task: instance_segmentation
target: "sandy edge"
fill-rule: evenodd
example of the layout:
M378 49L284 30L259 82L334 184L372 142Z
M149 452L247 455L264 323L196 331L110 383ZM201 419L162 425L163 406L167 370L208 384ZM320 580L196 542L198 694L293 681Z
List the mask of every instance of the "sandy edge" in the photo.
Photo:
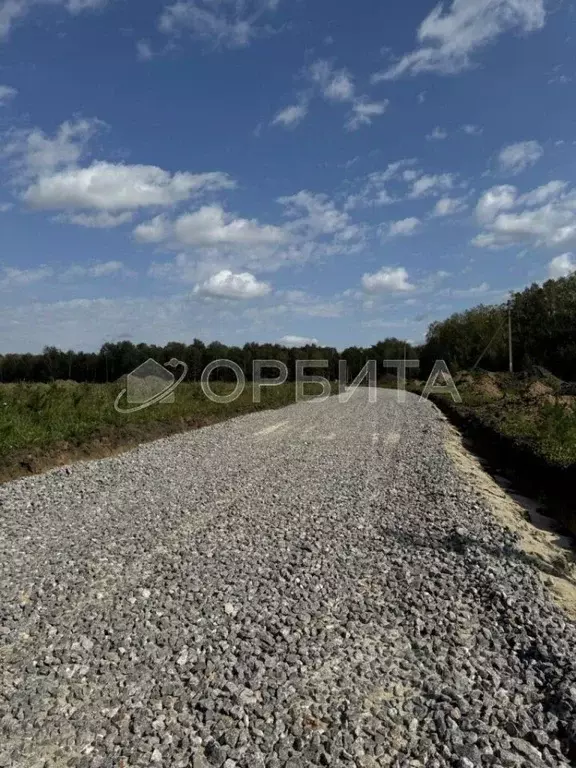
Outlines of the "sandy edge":
M480 492L489 508L501 525L519 536L519 546L533 560L536 571L551 595L555 603L562 608L571 619L576 619L576 580L558 574L557 561L565 555L566 551L556 544L554 534L537 528L526 518L526 514L522 507L510 497L484 469L479 460L464 447L460 433L442 415L447 431L445 446L446 451L459 472L463 474L470 485ZM549 571L556 571L556 576Z

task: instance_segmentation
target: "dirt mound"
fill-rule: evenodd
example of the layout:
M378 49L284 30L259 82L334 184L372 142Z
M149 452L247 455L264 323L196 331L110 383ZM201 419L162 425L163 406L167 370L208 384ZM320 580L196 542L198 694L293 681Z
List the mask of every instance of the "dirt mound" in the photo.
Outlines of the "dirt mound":
M534 399L544 399L554 401L554 389L549 385L540 380L536 380L530 384L526 392L527 397Z
M485 373L475 379L473 385L474 391L486 397L497 399L503 397L504 393L498 382L496 374L492 373Z

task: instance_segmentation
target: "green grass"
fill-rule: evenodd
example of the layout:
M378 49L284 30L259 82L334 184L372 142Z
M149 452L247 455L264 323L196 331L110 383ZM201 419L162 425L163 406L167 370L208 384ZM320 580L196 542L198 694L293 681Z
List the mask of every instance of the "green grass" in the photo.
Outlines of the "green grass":
M519 437L531 443L536 451L554 463L566 466L576 462L576 412L561 405L547 402L534 412L525 412L520 408L505 410L500 423L502 431L506 435Z
M176 389L174 403L160 403L131 414L120 414L114 408L115 398L124 387L123 383L105 384L78 384L67 382L55 382L49 384L25 383L0 385L0 463L24 451L39 453L61 444L81 445L111 434L120 440L124 432L133 440L140 433L143 438L173 431L211 423L258 410L282 407L295 402L295 386L291 384L261 388L261 404L253 403L251 384L247 384L245 391L237 400L228 404L216 404L205 397L198 383L184 383ZM214 382L211 387L218 394L229 394L234 388L233 384ZM307 387L305 392L308 397L320 394L320 387Z
M530 445L532 450L552 463L565 466L576 463L576 397L573 403L565 402L571 398L558 399L556 382L547 380L524 379L506 374L498 374L490 379L497 387L492 391L485 387L486 377L481 374L467 375L457 385L463 401L461 406L456 406L457 410L473 414L482 422L505 436L518 439ZM531 387L536 383L547 385L548 391L538 395L531 394Z

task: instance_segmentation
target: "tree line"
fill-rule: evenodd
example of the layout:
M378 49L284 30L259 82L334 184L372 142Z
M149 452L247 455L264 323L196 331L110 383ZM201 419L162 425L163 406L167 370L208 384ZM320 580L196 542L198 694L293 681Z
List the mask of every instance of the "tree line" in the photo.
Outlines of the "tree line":
M513 358L515 371L528 370L534 365L543 366L562 379L576 381L576 274L567 277L549 280L541 284L533 284L520 292L512 292L509 302L492 306L481 305L452 316L441 322L435 322L429 327L425 342L420 351L421 367L428 371L434 359L445 359L452 372L471 369L476 365L486 370L499 371L508 370L508 325L510 313Z
M41 354L12 354L0 355L0 381L5 383L19 381L49 382L56 380L103 383L115 381L151 358L164 365L174 357L188 366L188 380L199 381L204 368L215 360L227 359L240 366L247 380L252 378L253 360L278 360L287 366L289 381L294 380L296 360L326 360L327 368L311 369L306 373L323 375L331 380L338 380L340 359L347 360L349 382L359 374L367 360L377 360L380 375L386 373L382 361L417 357L416 348L396 338L389 338L368 348L350 347L341 353L335 348L316 345L289 347L277 344L248 343L243 346L228 346L217 341L207 344L197 338L190 344L170 342L164 346L137 344L127 341L104 344L98 352L92 353L60 350L56 347L46 347ZM220 368L211 376L216 380L234 380L234 372L225 368ZM262 376L277 377L277 369L264 369ZM410 369L408 375L416 375Z
M170 342L164 346L137 344L127 341L104 344L98 352L89 353L46 347L41 354L0 354L0 382L27 381L48 382L60 379L101 383L115 381L151 357L163 365L174 357L188 364L189 380L198 381L204 368L216 359L227 359L236 362L250 381L253 360L277 360L287 364L289 380L293 380L297 360L327 360L327 369L315 371L335 381L338 377L338 366L341 359L347 362L349 380L355 378L368 360L377 360L379 375L384 374L384 360L420 359L420 369L408 369L408 376L427 378L436 360L445 360L453 373L475 367L496 371L508 370L508 312L511 313L513 350L515 370L526 370L535 364L545 367L564 380L576 380L576 274L568 277L548 280L512 294L509 302L490 306L481 305L431 324L423 345L413 345L397 338L388 338L370 347L349 347L341 352L332 347L313 345L293 348L277 344L248 343L243 346L228 346L217 341L207 344L197 338L190 344ZM220 368L213 376L230 381L235 374Z

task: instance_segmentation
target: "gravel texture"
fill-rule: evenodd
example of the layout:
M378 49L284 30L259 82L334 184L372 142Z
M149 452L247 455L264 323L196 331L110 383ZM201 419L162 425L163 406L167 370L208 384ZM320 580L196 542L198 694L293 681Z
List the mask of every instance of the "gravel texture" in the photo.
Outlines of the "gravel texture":
M443 450L446 422L430 404L409 395L406 404L397 404L395 392L378 391L378 404L367 404L366 391L358 391L346 406L336 399L253 415L149 444L116 458L76 465L0 486L0 767L155 768L298 768L306 766L459 766L560 766L574 764L576 753L576 629L550 600L534 570L525 563L512 535L500 528L480 497L460 476Z

